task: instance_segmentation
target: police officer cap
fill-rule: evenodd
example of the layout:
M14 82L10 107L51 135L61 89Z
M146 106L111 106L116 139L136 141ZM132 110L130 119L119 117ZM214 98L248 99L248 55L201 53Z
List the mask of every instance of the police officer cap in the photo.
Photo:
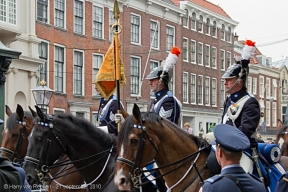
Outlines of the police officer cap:
M242 131L237 128L227 124L220 124L215 126L214 133L216 139L216 143L219 144L220 144L220 146L229 151L236 152L244 151L250 147L250 142L248 138Z
M0 120L0 124L1 126L4 122L1 118Z

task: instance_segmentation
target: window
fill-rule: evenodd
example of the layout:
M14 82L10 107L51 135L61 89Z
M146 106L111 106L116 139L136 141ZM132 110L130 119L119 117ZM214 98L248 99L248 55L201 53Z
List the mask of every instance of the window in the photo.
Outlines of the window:
M65 21L64 23L65 13L65 0L55 0L55 26L57 27L64 28L64 25Z
M183 52L182 54L183 58L183 61L188 61L188 39L187 38L183 38L183 50L182 48Z
M55 74L55 79L54 84L55 92L63 93L64 92L63 88L64 82L64 49L63 47L55 46L55 64L54 69L55 71L54 76Z
M206 23L206 34L209 35L210 35L210 20L211 19L207 18Z
M232 36L231 31L231 27L228 27L228 31L227 40L228 42L232 42Z
M94 6L93 7L93 37L94 37L98 38L103 39L103 9L102 7Z
M205 45L205 65L206 67L210 67L210 45Z
M175 29L175 28L170 26L166 26L166 50L170 52L170 51L174 45Z
M92 114L92 124L96 126L99 126L97 119L98 121L98 112L93 111Z
M253 77L252 88L252 92L255 96L257 93L257 78Z
M227 50L227 68L231 66L231 52L228 52Z
M222 24L221 33L221 40L225 40L225 26L226 25Z
M76 116L75 114L76 117L84 119L85 117L85 113L83 112L76 112Z
M54 107L54 115L57 115L55 116L62 114L66 113L65 112L65 109L55 109Z
M196 41L192 40L191 41L191 63L196 63Z
M196 30L196 15L193 11L191 21L191 29Z
M186 9L185 8L186 14L182 19L183 23L183 27L188 28L188 21L189 17L188 16L188 10Z
M266 119L266 125L269 126L270 126L271 121L270 108L270 101L266 101L266 117L265 115Z
M103 59L103 55L93 54L93 63L92 82L93 80L92 85L92 96L96 96L96 92L94 82L96 76L102 63Z
M266 98L269 99L271 95L271 85L270 78L266 78L266 90L265 88L266 94Z
M131 15L131 42L133 43L140 44L140 16L132 14Z
M183 73L183 103L188 103L188 73L184 72Z
M39 73L40 71L40 76L37 81L37 86L41 85L40 84L40 81L44 80L44 81L48 82L47 77L47 68L48 52L48 43L44 42L41 42L38 46L39 58L45 60L45 62L41 64L38 68Z
M83 95L82 89L83 77L83 59L83 52L78 51L74 51L74 87L74 95Z
M212 100L212 106L217 106L217 79L213 78L212 81L212 98L211 96Z
M213 37L217 37L217 25L216 21L213 21L212 35Z
M140 76L140 58L135 57L131 57L131 63L130 61L131 65L130 69L131 71L131 86L130 93L135 95L139 95L140 94L139 92Z
M202 43L198 43L198 65L203 65L203 44Z
M150 61L150 71L151 71L155 68L159 66L159 62L157 61ZM155 97L155 93L150 90L150 97Z
M190 99L192 104L196 104L196 75L195 74L191 74L191 94Z
M277 80L275 79L273 79L273 86L272 91L272 95L275 101L277 98L277 89L278 85L277 84Z
M210 105L210 77L206 77L205 80L205 105Z
M250 93L252 93L252 88L251 84L252 80L252 77L248 77L247 80L247 91Z
M154 48L159 49L159 29L158 22L154 21L150 21L150 37L151 47Z
M199 32L203 32L203 17L201 14L199 17L198 26L198 30Z
M217 67L217 48L216 47L212 47L212 68L216 69Z
M277 126L277 106L276 102L272 102L272 126L275 127Z
M83 8L83 2L76 0L75 0L74 9L74 32L81 34L83 34L83 14L84 16L83 11L84 11Z
M37 0L37 20L47 23L48 19L48 0Z
M225 51L223 50L221 50L221 70L225 70Z
M221 108L223 108L223 106L225 99L225 93L224 80L221 80L220 89L220 94Z
M114 36L113 32L112 32L111 28L114 23L114 18L113 11L109 10L109 40L111 43Z
M259 78L259 94L260 98L264 98L264 78L265 77L261 76Z
M197 96L198 102L199 105L203 105L203 76L199 75L198 78L198 91L197 95L198 97Z

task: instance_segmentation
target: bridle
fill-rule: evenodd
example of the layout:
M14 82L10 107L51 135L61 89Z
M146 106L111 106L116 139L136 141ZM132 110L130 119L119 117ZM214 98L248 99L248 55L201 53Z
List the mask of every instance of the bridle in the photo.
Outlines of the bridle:
M140 177L141 177L140 173L146 172L148 171L145 171L141 170L140 166L142 158L142 156L145 144L145 136L147 136L149 141L152 145L156 152L157 154L158 152L157 148L156 146L152 139L148 134L146 130L145 124L145 120L141 119L140 125L134 124L130 125L133 127L142 130L140 141L140 143L137 150L136 157L134 162L130 160L123 157L117 157L117 161L125 164L131 167L131 169L129 173L130 178L134 188L138 188L148 183L149 181L143 182L145 183L140 183ZM173 188L183 180L188 174L190 170L194 167L197 173L197 175L193 177L193 179L186 185L182 191L184 191L197 179L198 175L200 179L203 184L203 180L201 176L202 171L206 168L207 164L207 161L205 164L199 171L196 164L197 159L200 155L200 152L210 147L210 145L205 145L204 147L200 147L198 151L170 164L153 169L149 170L152 171L159 170L182 162L182 164L177 166L177 167L155 178L155 180L162 176L166 175L179 168L186 163L189 162L190 158L196 156L194 160L189 168L181 179L174 185L170 188L170 190Z
M24 138L25 131L26 132L28 136L28 132L26 128L26 116L24 116L22 120L21 122L21 120L17 120L17 123L21 125L22 125L22 130L21 128L20 134L15 150L13 151L3 147L0 148L0 150L10 155L13 162L21 164L24 161L20 159L19 159L17 155L17 152L20 152L22 148L22 145Z
M37 168L35 170L36 173L40 182L42 183L46 180L44 180L45 174L47 174L50 170L50 168L58 167L62 166L89 159L90 158L103 154L105 155L101 157L98 160L91 163L75 171L72 171L64 175L59 176L57 177L53 177L49 175L51 179L49 180L54 180L57 184L59 186L69 189L82 189L86 188L92 184L100 178L107 166L110 159L112 153L115 148L114 146L106 150L100 152L91 156L81 159L73 161L64 161L57 163L52 166L47 166L49 158L51 143L52 139L51 138L53 135L62 148L64 153L66 153L69 146L68 144L64 145L54 131L53 118L54 117L50 116L48 117L47 118L47 122L39 122L35 123L35 125L39 125L50 128L49 129L49 130L45 144L39 160L29 156L25 156L25 161L32 163L37 165ZM107 159L103 168L101 172L94 180L89 183L82 184L81 186L75 187L67 186L57 182L54 179L65 176L67 175L88 167L100 161L104 158L106 157L107 155ZM103 190L113 178L114 173L113 172L110 176L109 180L108 180L102 185L101 190Z
M44 175L50 171L48 166L47 166L50 153L51 143L52 140L51 137L54 136L62 148L65 154L67 148L66 145L64 145L56 134L53 128L53 117L51 116L48 117L47 118L47 122L42 122L40 121L35 123L35 125L40 125L46 127L50 128L49 129L46 141L44 146L44 150L42 150L39 160L32 157L26 155L25 157L25 161L30 162L37 165L35 172L36 172L40 182L44 182Z

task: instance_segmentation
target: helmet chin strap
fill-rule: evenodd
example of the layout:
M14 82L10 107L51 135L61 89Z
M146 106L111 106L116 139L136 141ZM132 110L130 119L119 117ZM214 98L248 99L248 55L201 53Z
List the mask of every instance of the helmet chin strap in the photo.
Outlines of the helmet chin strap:
M232 87L229 87L231 88L227 90L226 93L230 94L231 90L235 88L237 84L239 84L241 82L241 78L239 77L235 82Z

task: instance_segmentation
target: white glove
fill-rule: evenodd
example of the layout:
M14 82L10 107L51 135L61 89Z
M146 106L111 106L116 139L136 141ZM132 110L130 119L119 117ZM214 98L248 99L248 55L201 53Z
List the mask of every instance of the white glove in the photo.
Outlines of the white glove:
M123 118L122 114L120 114L116 113L115 116L115 122L117 125L120 121L120 123L124 122L124 118Z

